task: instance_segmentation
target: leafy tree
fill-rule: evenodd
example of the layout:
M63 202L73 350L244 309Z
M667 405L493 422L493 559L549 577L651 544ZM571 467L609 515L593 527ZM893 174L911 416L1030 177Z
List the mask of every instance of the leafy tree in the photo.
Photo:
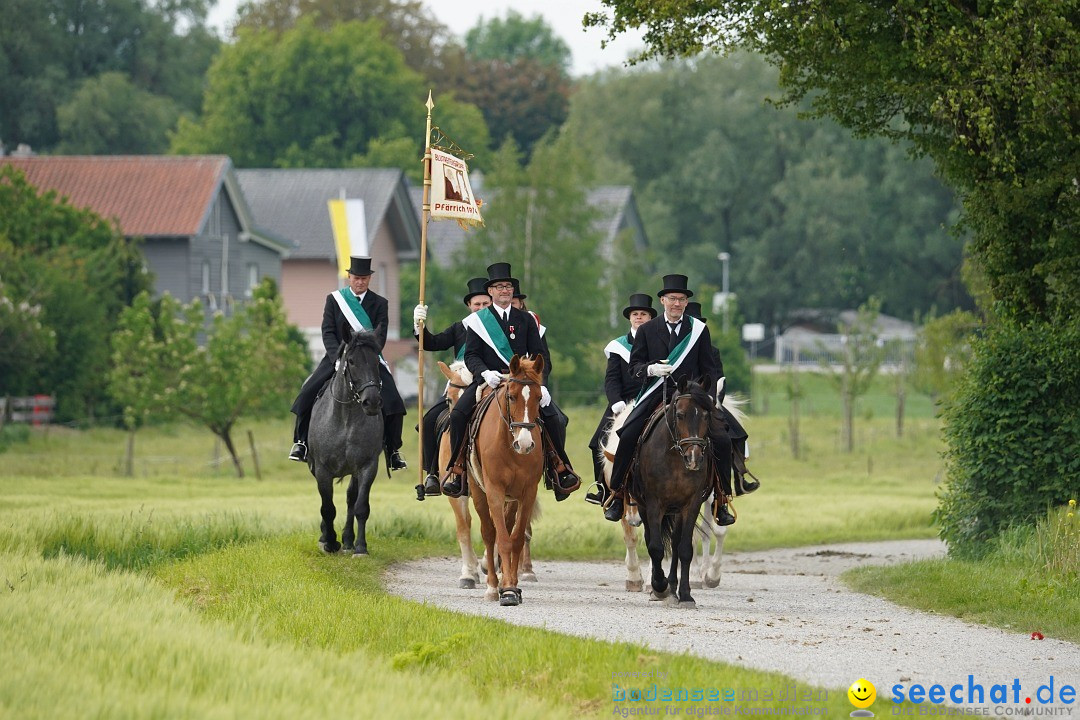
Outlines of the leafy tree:
M171 98L154 95L137 87L122 73L108 72L81 82L79 88L69 101L57 108L58 129L63 139L57 147L57 152L67 154L153 154L163 152L168 146L167 131L174 126L179 116L179 108Z
M9 147L24 142L41 151L54 149L66 138L57 116L58 108L69 104L82 81L107 73L122 73L135 88L158 98L168 98L181 109L194 112L201 98L203 76L221 42L205 27L207 0L99 0L95 2L69 2L61 0L7 0L4 6L5 23L0 23L0 105L0 136ZM162 128L151 141L137 135L128 136L133 145L123 152L139 152L146 142L160 147L166 137ZM83 140L73 139L78 148Z
M125 476L134 475L134 450L136 430L143 425L159 406L164 380L161 358L162 347L155 335L157 323L149 293L143 292L136 297L132 305L121 314L117 328L111 338L112 364L108 378L109 392L122 408L124 424L129 432L125 461Z
M822 360L822 366L840 393L843 410L842 441L847 451L851 452L854 447L854 408L857 398L866 393L878 370L883 359L883 347L874 328L879 314L880 302L875 297L860 307L853 321L841 328L843 345L837 369L826 360Z
M25 394L35 390L31 382L36 369L53 357L56 342L55 333L41 321L41 307L25 301L13 300L8 294L8 289L0 280L0 397ZM0 256L9 255L0 250ZM0 425L4 422L0 413Z
M301 18L310 19L319 30L328 31L341 24L352 21L378 21L382 38L399 49L407 66L429 79L437 79L443 71L445 51L457 49L450 43L449 29L437 20L420 0L250 0L241 5L233 34L239 35L244 29L259 31L267 30L281 33L294 28Z
M752 48L779 65L788 103L809 102L810 115L831 117L862 135L877 135L909 141L916 152L930 156L946 180L962 193L974 257L982 267L1003 314L1023 321L1075 316L1080 302L1076 240L1080 213L1074 172L1080 161L1080 88L1075 71L1080 61L1080 28L1075 1L1046 0L994 3L965 0L929 5L921 2L778 3L761 0L730 0L708 3L679 0L662 3L640 3L633 0L603 0L612 13L589 14L585 24L606 25L614 36L629 27L645 26L646 55L695 55L704 49Z
M932 175L929 162L913 162L884 140L854 140L833 122L800 120L794 110L768 107L766 100L777 91L776 74L760 57L741 52L725 58L709 57L623 71L610 71L586 80L574 95L565 130L588 153L605 178L632 184L654 251L665 258L665 265L686 267L695 288L720 288L722 266L715 260L718 248L730 251L733 286L748 317L772 325L783 325L790 310L808 306L853 307L880 293L883 310L898 316L971 304L961 283L962 242L944 229L955 215L953 196Z
M164 296L156 319L145 296L124 313L123 328L115 346L112 388L125 406L125 417L131 427L145 416L183 416L204 425L224 442L240 478L245 474L230 433L240 418L284 412L292 393L308 371L307 350L292 340L281 302L272 281L265 280L255 291L252 301L229 317L216 313L203 345L198 341L205 328L203 309L198 301L183 307L169 295ZM134 345L142 348L143 357L135 357L124 351ZM123 382L125 376L133 378L131 387ZM153 405L146 403L146 396L153 398Z
M108 340L120 312L138 292L150 286L150 278L142 269L143 261L136 245L128 241L114 226L88 210L77 209L58 199L53 191L40 195L20 171L9 165L0 166L0 259L6 296L13 304L40 308L39 322L55 341L55 355L46 352L19 373L25 388L57 395L57 418L68 419L93 417L108 399L103 381L109 364Z
M515 10L509 10L504 18L495 17L489 20L482 19L465 34L465 49L470 56L478 60L504 60L512 63L521 58L531 59L540 65L558 68L564 75L568 74L572 59L571 50L562 38L558 36L539 14L527 19Z
M281 32L240 30L236 43L224 50L210 70L202 118L197 121L182 119L171 147L177 153L228 153L239 167L356 167L372 161L382 163L390 159L409 160L405 168L415 172L422 154L425 91L420 76L406 66L398 50L381 38L377 23L346 22L323 32L311 18L302 18L290 29ZM443 112L457 114L463 121L454 130L456 140L465 148L485 146L488 138L476 113L447 98Z

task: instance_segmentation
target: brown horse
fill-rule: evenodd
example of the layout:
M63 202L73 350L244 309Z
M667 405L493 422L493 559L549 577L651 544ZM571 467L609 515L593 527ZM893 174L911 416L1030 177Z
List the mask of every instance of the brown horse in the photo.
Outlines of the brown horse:
M543 377L544 360L542 356L530 359L514 355L509 365L509 374L494 392L495 396L481 418L476 439L469 451L468 477L471 496L479 518L488 561L486 598L507 606L518 606L523 598L518 584L527 531L532 515L544 463L541 433L537 422ZM500 579L491 557L499 560Z
M629 487L630 494L638 502L644 525L644 536L652 564L651 599L668 599L674 585L678 587L676 601L680 607L696 607L690 592L689 571L694 552L693 543L694 528L702 503L712 486L711 472L714 460L709 441L710 421L714 411L715 398L709 391L713 382L707 378L704 385L681 380L675 397L661 407L662 417L648 427L639 442L638 459ZM671 565L667 577L662 570L666 548L671 549ZM730 472L730 468L722 467L719 472Z
M447 498L455 517L456 535L462 559L461 572L459 579L459 588L474 589L479 581L478 560L472 544L471 527L471 513L469 507L469 499L466 495L456 498ZM448 381L447 396L451 410L462 393L472 382L472 375L462 361L456 361L450 366L439 360L438 367ZM451 452L449 432L440 435L438 456L439 468L448 466Z

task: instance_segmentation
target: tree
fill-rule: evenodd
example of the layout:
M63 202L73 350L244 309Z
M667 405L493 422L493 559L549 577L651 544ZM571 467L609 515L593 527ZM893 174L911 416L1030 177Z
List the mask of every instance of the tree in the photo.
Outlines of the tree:
M31 383L35 369L52 357L55 351L55 333L41 321L41 307L24 301L12 300L4 284L0 280L0 397L25 394L35 389ZM0 425L3 421L3 413L0 413ZM0 251L0 256L7 254Z
M1075 316L1080 305L1076 244L1080 215L1074 172L1080 161L1080 87L1075 70L1080 62L1080 31L1075 0L1024 0L1010 4L964 0L928 5L920 2L778 3L761 0L729 0L707 3L678 0L662 3L604 0L611 13L588 14L585 24L607 26L612 36L632 27L645 26L646 55L695 55L704 49L726 51L739 46L757 50L779 66L788 104L808 100L811 116L830 117L859 134L907 140L916 153L929 155L947 181L962 193L974 258L982 267L1003 315L1023 321Z
M971 362L972 340L981 324L978 317L966 311L954 311L940 317L929 316L919 330L915 349L913 382L917 389L927 394L937 402L946 398Z
M54 340L55 355L48 352L36 354L37 362L19 370L25 389L56 394L59 419L90 418L109 400L103 380L109 364L108 339L122 310L138 292L150 286L151 278L143 269L143 259L136 244L125 238L116 227L89 210L76 209L50 191L40 195L21 172L9 165L0 166L0 257L5 295L14 305L40 308L39 322Z
M239 167L353 167L410 156L406 169L415 171L422 156L424 88L420 76L406 66L399 51L381 38L377 23L346 22L324 32L309 18L302 18L290 29L281 32L240 30L236 43L222 51L209 73L203 116L197 121L182 119L171 147L177 153L228 153ZM455 138L463 147L483 147L489 140L475 113L458 105L458 115L469 120L454 128ZM456 105L448 97L446 111L451 112Z
M785 325L791 310L815 305L841 309L855 307L877 293L885 312L906 318L935 306L947 309L972 305L960 280L963 240L948 233L957 211L952 193L933 177L931 162L909 160L902 150L881 139L857 140L833 122L800 120L796 108L770 108L768 98L779 93L776 71L757 55L741 52L722 58L709 56L628 70L612 70L583 81L573 96L565 130L586 151L601 177L632 185L652 246L667 262L686 268L694 288L720 289L722 266L716 260L717 249L730 251L733 287L748 318L771 325Z
M509 10L504 18L496 17L486 21L482 19L465 34L465 49L470 56L478 60L502 60L512 63L518 59L527 58L540 65L558 68L564 75L568 74L572 58L571 50L562 38L558 36L539 14L527 19L515 10Z
M883 358L883 347L874 328L879 314L880 302L873 298L867 303L860 306L854 320L842 327L842 348L839 359L839 365L836 369L826 360L822 360L822 366L840 393L843 410L842 441L847 452L853 451L854 445L853 428L854 408L857 398L866 393L878 370Z
M123 73L110 72L82 81L71 99L57 108L57 124L62 139L56 152L66 154L153 154L163 152L168 146L167 131L174 126L180 114L179 107L172 99L154 95L137 87Z
M221 42L205 27L207 0L98 0L94 2L65 2L58 0L7 0L4 6L5 21L0 28L0 106L0 136L9 147L26 142L39 151L55 149L66 138L57 116L58 108L70 103L81 82L108 73L121 73L135 88L158 98L168 98L182 110L196 112L202 92L203 76ZM165 140L164 130L156 130L158 136L149 139L137 134L127 137L134 145L123 152L137 152L148 143L161 147Z
M437 21L421 0L250 0L241 5L233 33L238 37L245 29L282 33L291 29L302 19L309 19L320 30L328 32L338 25L352 21L377 21L383 39L399 49L407 66L430 80L438 78L445 64L444 55L447 49L453 50L448 28Z
M152 415L164 418L179 415L203 424L224 442L240 478L245 472L230 434L239 418L284 412L292 393L309 370L306 349L293 341L274 282L267 279L256 289L252 301L229 317L216 313L203 345L197 339L205 330L203 309L198 301L183 307L169 295L163 296L157 318L152 318L151 307L146 296L123 314L123 331L115 344L113 386L125 408L125 417L133 420ZM120 352L136 342L141 353ZM122 378L133 377L133 387L126 386ZM154 399L151 407L145 400L146 394Z
M136 430L143 425L159 406L161 391L164 386L164 368L161 362L162 345L154 335L158 325L149 293L143 292L136 297L132 305L121 314L117 328L111 339L112 363L108 379L110 395L122 406L123 422L129 433L125 459L125 476L134 475L134 451Z

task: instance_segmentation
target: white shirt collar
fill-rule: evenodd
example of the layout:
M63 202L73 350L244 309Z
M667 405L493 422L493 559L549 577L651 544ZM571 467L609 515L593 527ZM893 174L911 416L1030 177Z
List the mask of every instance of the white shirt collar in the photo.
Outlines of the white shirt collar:
M362 302L365 297L366 297L367 291L365 290L362 294L358 295L357 296L354 292L353 294L355 298L356 297L358 301Z

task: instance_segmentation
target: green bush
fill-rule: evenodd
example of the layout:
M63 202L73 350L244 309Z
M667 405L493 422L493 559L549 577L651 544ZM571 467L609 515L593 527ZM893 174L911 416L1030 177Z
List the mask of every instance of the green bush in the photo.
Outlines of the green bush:
M952 554L962 557L983 556L998 533L1013 525L1031 525L1051 507L1061 505L1076 496L1080 481L1080 369L1076 355L1080 345L1080 322L1073 320L1069 325L1032 324L1023 326L1009 323L994 326L975 344L971 365L945 410L943 431L947 445L948 482L940 494L935 517Z
M28 441L30 436L30 430L28 425L8 423L0 427L0 452L4 452L9 447L16 443L24 443Z

